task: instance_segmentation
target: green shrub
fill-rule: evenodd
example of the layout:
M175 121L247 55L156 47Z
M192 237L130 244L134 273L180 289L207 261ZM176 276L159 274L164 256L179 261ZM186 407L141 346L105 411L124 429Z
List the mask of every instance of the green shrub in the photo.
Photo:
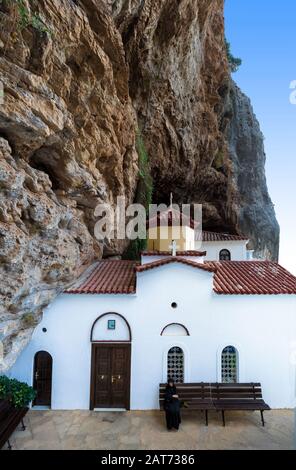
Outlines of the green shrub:
M0 376L0 399L2 400L7 398L9 394L10 388L10 381L8 377L4 376Z
M153 186L153 180L151 174L148 152L147 151L140 131L137 131L136 138L136 148L138 155L139 177L136 192L135 198L135 202L143 205L148 212L149 206L152 202ZM129 246L123 255L123 259L139 259L141 251L145 250L147 246L147 240L139 239L139 238L130 242ZM146 219L144 222L146 223Z
M27 313L22 316L22 323L23 327L27 328L34 327L35 327L38 322L34 314L32 313Z
M147 247L147 240L145 239L141 239L137 238L137 239L131 241L127 249L123 255L123 259L132 260L139 260L141 252L145 250Z
M36 0L29 0L30 7L31 11L28 9L26 4L24 0L0 0L0 3L7 4L9 7L14 8L15 13L17 16L17 24L19 29L21 30L31 26L32 28L41 33L46 33L50 34L50 31L36 11L36 7L37 3Z
M224 154L222 150L219 150L216 155L213 162L213 167L218 170L222 168L224 164Z
M231 46L225 37L225 43L228 61L231 73L232 72L237 72L242 63L242 60L239 58L234 57L231 51Z
M36 394L35 390L30 386L27 383L21 382L16 379L10 379L5 376L0 376L0 399L4 399L10 401L14 407L19 408L25 407L35 398Z
M139 179L136 194L136 202L142 204L147 210L152 201L153 185L153 181L150 168L148 152L147 151L140 131L138 131L136 135L136 149L138 154L139 174Z

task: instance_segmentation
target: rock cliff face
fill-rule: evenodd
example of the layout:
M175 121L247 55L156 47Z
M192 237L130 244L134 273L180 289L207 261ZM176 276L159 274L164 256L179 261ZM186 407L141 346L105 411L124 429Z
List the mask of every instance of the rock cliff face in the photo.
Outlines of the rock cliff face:
M113 203L118 195L125 195L128 203L133 200L137 179L137 154L135 148L136 116L129 94L127 65L120 35L104 2L87 0L82 3L63 0L38 1L38 13L50 34L41 27L23 26L16 2L0 2L1 25L0 32L1 49L0 66L0 79L4 87L4 102L0 107L1 162L0 241L0 293L1 297L0 316L0 332L5 356L4 367L11 365L19 351L28 340L44 306L95 257L101 257L105 248L93 239L94 209L99 202ZM28 13L38 15L31 8L36 2L25 2Z
M121 2L121 8L117 7L113 13L117 25L122 35L127 59L130 66L130 92L150 157L154 182L154 198L156 202L167 202L170 191L174 193L174 200L179 203L200 202L204 203L204 223L208 226L222 230L233 229L236 223L237 211L225 138L223 130L225 125L223 111L225 93L228 88L229 76L228 64L225 52L224 37L223 0L204 1L200 0L178 0L160 1L156 0L143 2ZM123 8L127 3L131 4L129 9Z
M247 234L250 238L249 249L254 249L254 256L258 258L277 260L279 247L279 227L275 215L274 206L269 196L265 174L265 165L266 157L264 149L264 139L249 98L242 93L235 83L231 80L228 96L226 102L226 112L231 117L227 131L227 139L229 143L229 154L232 164L234 181L240 196L238 216L238 225L242 233Z
M278 228L265 183L263 140L249 102L231 82L224 43L223 0L47 0L35 2L25 0L25 16L18 8L17 3L0 0L0 79L4 88L4 100L0 107L0 261L0 338L4 353L2 368L7 370L28 341L44 307L94 259L125 248L125 243L98 243L93 234L95 206L102 201L115 205L117 195L125 195L127 204L134 200L138 181L138 156L136 150L136 133L140 129L149 154L154 185L154 202L168 202L169 192L173 192L175 201L181 203L203 203L205 228L218 230L241 231L250 236L256 253L276 259L278 246Z

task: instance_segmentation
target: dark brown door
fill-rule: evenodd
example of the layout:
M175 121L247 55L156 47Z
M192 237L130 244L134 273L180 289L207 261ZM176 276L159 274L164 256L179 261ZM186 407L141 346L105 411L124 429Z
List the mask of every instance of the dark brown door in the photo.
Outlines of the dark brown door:
M34 363L34 375L33 386L37 393L36 397L33 404L41 406L51 406L51 399L52 377L52 359L51 355L47 352L43 351L36 352Z
M129 409L130 405L130 359L131 349L130 344L93 344L92 349L92 367L91 390L91 401L90 405L91 409L96 408L124 408Z

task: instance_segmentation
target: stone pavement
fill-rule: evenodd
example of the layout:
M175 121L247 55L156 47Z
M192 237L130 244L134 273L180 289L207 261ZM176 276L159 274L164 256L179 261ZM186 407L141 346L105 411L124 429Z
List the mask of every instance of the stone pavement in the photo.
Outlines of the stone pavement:
M200 412L191 412L184 410L182 414L183 418L179 432L168 432L165 427L163 411L98 412L94 411L43 411L31 410L25 419L27 426L26 431L16 431L10 440L14 449L87 449L126 450L133 449L153 450L158 449L162 450L245 449L293 449L294 411L290 410L277 410L265 413L266 421L266 428L261 427L260 412L226 412L226 428L222 427L221 416L214 412L209 414L209 427L205 427L203 416Z

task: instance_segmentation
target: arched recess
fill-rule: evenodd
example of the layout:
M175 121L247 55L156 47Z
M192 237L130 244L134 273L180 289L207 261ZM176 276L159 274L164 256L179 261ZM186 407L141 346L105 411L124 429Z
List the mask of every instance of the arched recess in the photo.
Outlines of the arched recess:
M188 329L183 325L179 323L173 323L166 325L161 332L161 336L190 336Z
M94 322L91 329L90 337L92 353L91 354L91 372L90 395L90 409L130 409L130 387L131 365L131 345L132 335L130 326L128 322L121 314L114 312L108 312L99 316Z
M36 396L33 402L33 406L51 406L52 384L52 367L53 363L52 356L46 351L37 351L34 357L33 387L36 392Z
M131 342L132 338L131 328L128 322L121 314L114 312L108 312L99 316L92 325L90 337L90 342Z
M231 261L231 252L227 249L222 249L219 254L219 260L222 261Z

